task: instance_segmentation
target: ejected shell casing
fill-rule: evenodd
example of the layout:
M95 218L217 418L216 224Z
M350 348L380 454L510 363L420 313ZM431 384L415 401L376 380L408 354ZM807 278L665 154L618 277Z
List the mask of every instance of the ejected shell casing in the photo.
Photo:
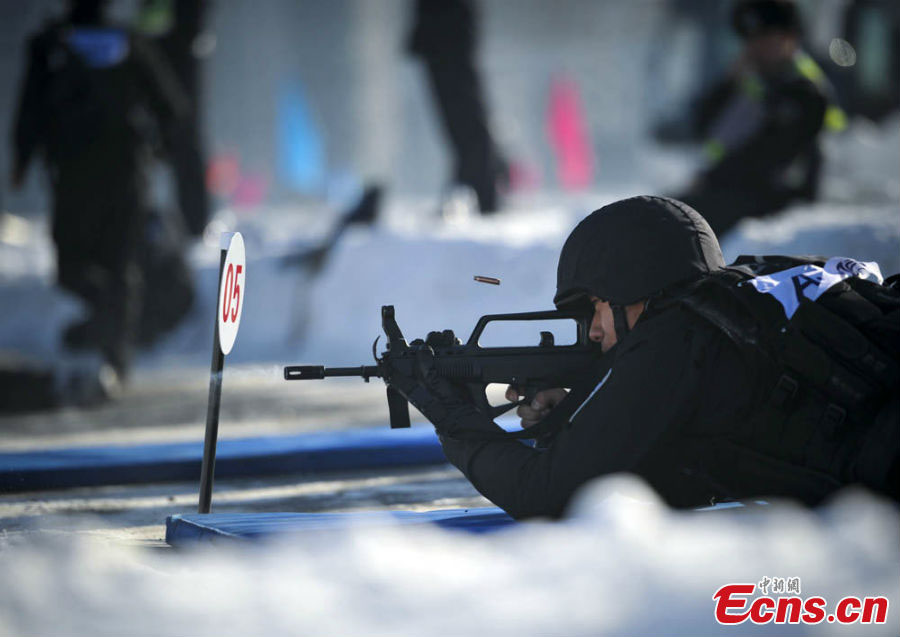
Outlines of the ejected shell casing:
M475 275L474 278L475 281L495 285L500 285L501 281L499 278Z

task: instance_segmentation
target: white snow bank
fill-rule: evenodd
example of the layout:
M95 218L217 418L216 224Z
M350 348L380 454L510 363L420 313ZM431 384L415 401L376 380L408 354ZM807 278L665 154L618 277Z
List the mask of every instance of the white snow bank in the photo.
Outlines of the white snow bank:
M368 363L372 340L381 333L380 305L394 304L398 322L408 339L425 336L431 330L450 328L465 339L481 314L551 309L556 282L556 265L562 244L574 225L587 211L548 210L542 214L504 215L495 220L474 220L464 228L437 228L415 237L387 228L350 234L337 248L330 263L315 282L305 305L297 308L309 313L300 352L305 362L324 361L338 365ZM868 206L820 205L793 209L770 218L746 220L722 240L723 251L728 262L743 254L816 254L853 257L879 262L885 275L900 271L900 212L894 206ZM498 287L473 282L472 277L478 274L499 277L504 282ZM537 332L533 337L524 344L537 344Z
M304 535L257 547L222 545L173 554L147 553L82 537L51 540L21 537L0 542L0 568L5 586L0 602L0 633L7 635L58 634L101 635L468 635L641 635L786 634L784 627L745 625L720 628L714 620L712 594L726 583L758 583L763 577L800 578L802 597L822 595L832 608L843 596L887 596L891 606L885 625L853 625L852 634L895 634L900 596L900 512L860 492L848 495L818 513L781 505L737 512L677 513L664 508L643 485L630 478L612 478L591 486L576 506L574 517L564 524L531 523L496 535L473 536L430 528L390 527ZM834 634L841 630L825 623L796 630L801 634Z
M320 273L314 277L301 267L284 265L282 257L304 241L308 247L323 233L323 220L298 212L307 222L292 217L290 211L269 211L249 220L237 221L235 228L245 234L248 262L243 319L229 365L262 361L356 365L371 362L371 344L381 331L380 306L394 304L398 322L408 339L423 337L430 331L449 328L466 339L481 314L552 309L558 253L573 225L591 210L630 193L599 193L575 202L545 202L487 218L475 217L452 223L435 220L423 210L411 211L408 203L389 206L384 220L373 228L351 229L338 243ZM900 212L896 205L819 204L794 208L769 218L746 220L721 241L727 261L741 254L814 254L851 257L878 262L886 275L900 271ZM0 289L5 307L0 319L0 351L12 350L49 361L60 357L59 330L78 315L78 301L52 288L50 243L35 235L30 265L23 270L10 247L0 243ZM217 248L199 244L192 252L198 303L184 324L141 359L140 367L206 366L210 356L217 273ZM474 274L501 278L500 287L473 282ZM536 327L523 336L523 344L538 343Z
M784 213L761 219L746 219L730 234L722 239L722 248L727 260L732 260L740 254L782 254L836 256L849 256L861 260L878 262L885 276L900 272L900 209L895 205L870 206L833 204L800 206L790 209Z

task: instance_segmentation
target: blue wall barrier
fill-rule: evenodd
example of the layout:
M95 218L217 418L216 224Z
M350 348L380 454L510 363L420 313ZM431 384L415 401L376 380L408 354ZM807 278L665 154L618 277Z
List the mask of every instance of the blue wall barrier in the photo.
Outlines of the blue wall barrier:
M446 462L435 433L429 425L402 430L392 430L386 427L224 440L218 442L216 461L216 478L228 478L436 464ZM6 492L136 483L199 480L203 441L193 442L167 443L125 446L74 447L0 453L0 492Z

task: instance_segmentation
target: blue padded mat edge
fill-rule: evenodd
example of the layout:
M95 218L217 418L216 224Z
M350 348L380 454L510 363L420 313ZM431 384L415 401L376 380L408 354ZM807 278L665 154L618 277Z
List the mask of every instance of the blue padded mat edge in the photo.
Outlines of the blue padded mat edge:
M362 526L413 525L432 524L441 528L476 533L492 532L508 527L516 522L501 509L494 507L479 508L442 510L423 512L401 511L374 511L343 513L255 513L233 514L184 514L169 516L166 521L166 542L171 546L191 545L199 541L264 539L305 532L330 531Z
M275 436L220 440L217 446L216 477L221 478L316 472L434 464L446 462L433 428L422 426L406 429L372 428ZM59 448L17 452L0 452L0 492L7 492L148 482L183 481L199 480L202 455L202 441L136 445Z

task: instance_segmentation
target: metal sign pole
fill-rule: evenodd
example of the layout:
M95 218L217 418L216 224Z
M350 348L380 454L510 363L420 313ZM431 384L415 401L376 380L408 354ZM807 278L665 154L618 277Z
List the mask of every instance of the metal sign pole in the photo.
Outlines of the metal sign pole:
M210 512L214 473L223 372L225 356L220 348L218 319L215 324L210 376L207 415L201 475L198 512L202 514ZM222 279L227 252L227 247L221 248L218 284L217 289L221 289ZM218 311L220 299L216 306Z

